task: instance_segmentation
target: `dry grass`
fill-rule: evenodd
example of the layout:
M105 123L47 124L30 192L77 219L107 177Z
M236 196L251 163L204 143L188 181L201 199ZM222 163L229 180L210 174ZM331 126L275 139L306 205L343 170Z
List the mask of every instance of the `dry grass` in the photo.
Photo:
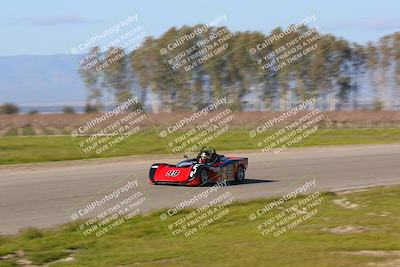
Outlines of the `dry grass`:
M20 128L32 127L37 135L59 134L65 134L93 119L102 115L98 114L38 114L30 115L26 114L10 115L0 115L0 136L4 135L11 129L16 129L16 133L20 133ZM324 112L325 118L322 123L322 126L328 128L375 128L379 127L392 128L400 128L400 111L355 111L353 112ZM282 112L236 112L236 117L232 122L231 126L236 127L250 127L258 125L282 114ZM148 114L148 120L144 121L142 126L147 128L168 126L192 114L188 112L180 113L168 113ZM118 114L120 115L106 121L102 128L121 118L127 114ZM284 123L289 123L304 114L304 112L294 117L288 118ZM187 127L191 127L203 121L202 119L198 119ZM207 119L213 116L218 112L213 112L206 116ZM93 129L94 132L99 129Z

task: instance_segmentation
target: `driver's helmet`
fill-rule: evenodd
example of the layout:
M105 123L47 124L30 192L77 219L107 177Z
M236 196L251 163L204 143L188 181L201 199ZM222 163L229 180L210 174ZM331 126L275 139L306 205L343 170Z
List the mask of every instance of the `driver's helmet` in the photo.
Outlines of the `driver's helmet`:
M206 163L210 161L211 157L211 153L207 151L203 151L205 152L202 152L199 159L199 163Z

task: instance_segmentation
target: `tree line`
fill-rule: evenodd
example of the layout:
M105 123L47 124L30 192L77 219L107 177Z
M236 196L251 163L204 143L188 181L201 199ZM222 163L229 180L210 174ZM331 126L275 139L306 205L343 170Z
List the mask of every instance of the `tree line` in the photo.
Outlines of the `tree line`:
M312 54L302 57L292 66L275 71L271 69L261 70L250 53L248 49L272 36L284 32L283 28L276 28L268 36L258 32L236 32L225 42L228 48L222 55L214 60L205 61L198 66L188 71L176 70L160 52L160 48L166 47L172 41L189 34L205 25L196 25L191 27L171 28L159 38L147 37L139 47L128 54L122 48L111 47L106 51L102 51L97 47L93 47L89 53L82 58L79 71L86 85L88 92L86 111L98 111L105 107L105 95L111 96L115 104L122 103L134 94L138 97L141 103L149 103L148 108L152 112L169 111L190 111L197 110L207 105L216 98L227 96L232 108L239 110L253 109L274 110L286 110L311 97L317 97L320 108L327 110L356 109L364 108L364 99L370 99L370 109L391 109L400 107L400 32L382 37L378 42L370 42L365 45L350 42L332 35L319 33L320 38L316 42L317 46ZM174 54L185 53L190 49L191 54L202 52L198 44L206 41L210 36L222 30L229 31L224 27L210 27L208 31L196 36L175 49ZM268 50L273 51L311 29L303 25L275 42L268 44Z

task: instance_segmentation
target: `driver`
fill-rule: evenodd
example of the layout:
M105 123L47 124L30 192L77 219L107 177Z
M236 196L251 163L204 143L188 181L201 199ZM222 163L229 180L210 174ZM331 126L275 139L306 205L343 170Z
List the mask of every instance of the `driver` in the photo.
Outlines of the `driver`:
M206 163L210 162L211 158L211 153L207 151L203 151L205 152L202 152L199 159L199 163L205 164Z

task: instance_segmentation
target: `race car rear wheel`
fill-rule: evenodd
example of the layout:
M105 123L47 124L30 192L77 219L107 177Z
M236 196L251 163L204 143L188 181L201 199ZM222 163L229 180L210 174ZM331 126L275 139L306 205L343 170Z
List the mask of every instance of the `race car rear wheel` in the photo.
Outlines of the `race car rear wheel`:
M239 166L236 172L235 179L235 181L240 182L244 181L245 179L245 172L243 167L241 166Z
M201 184L202 185L206 184L208 181L208 174L206 170L204 169L203 169L200 174Z

